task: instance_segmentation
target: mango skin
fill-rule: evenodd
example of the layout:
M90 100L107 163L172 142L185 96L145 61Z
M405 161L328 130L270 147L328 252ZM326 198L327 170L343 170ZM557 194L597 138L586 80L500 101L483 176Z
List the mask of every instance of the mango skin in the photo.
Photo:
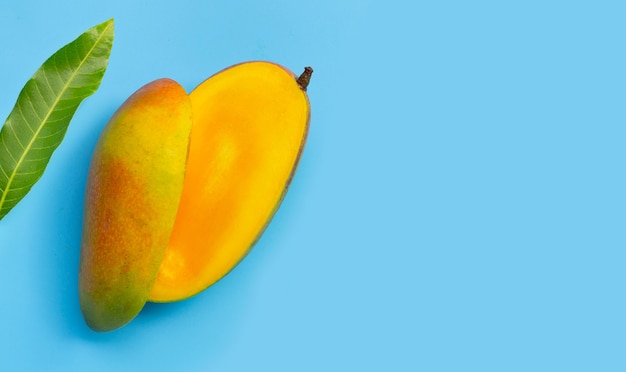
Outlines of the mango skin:
M173 227L183 186L192 120L191 102L185 90L173 80L161 79L146 85L133 94L116 112L105 127L97 144L91 162L87 181L79 273L79 295L81 310L88 326L96 331L111 331L125 325L141 311L156 279Z

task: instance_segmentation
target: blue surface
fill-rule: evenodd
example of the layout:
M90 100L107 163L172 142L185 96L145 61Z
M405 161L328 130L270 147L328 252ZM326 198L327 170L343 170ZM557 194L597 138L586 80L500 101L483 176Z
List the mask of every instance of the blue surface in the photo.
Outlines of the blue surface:
M7 116L23 84L49 55L86 29L109 18L116 17L116 39L109 68L99 91L82 104L42 180L0 224L0 369L10 371L139 371L625 371L626 335L626 250L626 98L624 1L375 1L369 0L177 1L25 1L0 3L0 112ZM299 72L306 64L316 68L309 90L312 107L311 133L298 174L281 209L252 254L224 280L192 300L169 305L150 305L129 325L111 334L95 334L83 324L76 293L82 207L87 165L99 131L119 104L138 87L161 76L176 79L189 90L215 72L234 63L257 59L272 60Z

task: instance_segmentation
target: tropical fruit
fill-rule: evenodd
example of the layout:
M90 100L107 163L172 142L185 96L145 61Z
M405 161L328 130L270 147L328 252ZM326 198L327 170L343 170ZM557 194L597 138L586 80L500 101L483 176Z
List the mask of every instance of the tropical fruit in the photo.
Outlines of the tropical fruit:
M310 109L306 89L313 70L307 67L299 78L282 66L268 62L247 62L230 67L207 79L187 95L179 85L168 79L158 80L142 88L127 100L108 123L94 152L88 178L79 282L81 306L87 324L95 330L104 331L116 329L127 323L139 313L146 301L161 302L177 301L196 295L223 277L241 261L261 236L283 199L296 170L307 137Z

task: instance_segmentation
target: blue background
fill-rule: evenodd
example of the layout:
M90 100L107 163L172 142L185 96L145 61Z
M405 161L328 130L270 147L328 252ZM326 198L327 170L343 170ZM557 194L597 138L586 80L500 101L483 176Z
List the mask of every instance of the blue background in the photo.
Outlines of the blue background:
M104 1L100 2L24 0L0 3L0 114L7 116L23 84L49 55L90 27L109 18L116 18L116 39L108 70L99 91L83 103L41 181L0 224L0 370L91 371L175 370L194 371L626 371L626 253L626 127L625 5L623 1L386 1L360 0ZM306 64L316 68L309 90L312 109L311 131L301 165L286 200L252 254L226 278L197 297L176 304L150 305L129 325L113 333L96 334L83 324L76 293L83 198L88 162L100 130L120 103L140 86L159 77L171 77L190 90L207 77L231 64L258 59L275 61L299 73Z

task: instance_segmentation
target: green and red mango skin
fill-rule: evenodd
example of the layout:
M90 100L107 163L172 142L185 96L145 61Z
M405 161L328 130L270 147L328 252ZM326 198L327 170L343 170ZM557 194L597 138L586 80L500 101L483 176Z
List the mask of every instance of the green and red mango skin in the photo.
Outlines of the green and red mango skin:
M168 79L160 79L148 84L137 91L117 110L105 128L96 146L88 174L79 275L79 294L81 309L88 326L97 331L110 331L125 325L141 311L156 279L173 228L183 184L192 121L191 104L188 95L178 83Z

